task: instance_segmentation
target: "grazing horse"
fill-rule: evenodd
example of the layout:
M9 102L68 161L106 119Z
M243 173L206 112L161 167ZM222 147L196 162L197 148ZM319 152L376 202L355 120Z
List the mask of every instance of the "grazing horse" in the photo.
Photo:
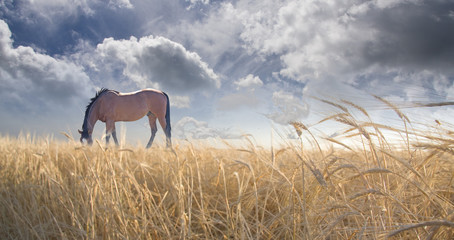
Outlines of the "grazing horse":
M83 139L86 139L88 144L92 145L92 133L95 125L98 120L106 123L106 144L109 144L110 134L118 147L118 142L115 129L115 122L120 121L135 121L147 115L151 129L151 136L146 148L151 147L157 131L156 120L157 118L166 136L166 143L167 147L171 147L170 105L168 95L164 92L152 89L144 89L136 92L128 93L121 93L117 91L102 88L91 100L86 109L82 130L78 130L81 135L80 141L83 143Z

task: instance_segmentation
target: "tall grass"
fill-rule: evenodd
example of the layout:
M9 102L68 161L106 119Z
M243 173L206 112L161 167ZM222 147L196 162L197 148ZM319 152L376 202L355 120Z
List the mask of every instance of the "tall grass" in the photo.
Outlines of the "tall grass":
M338 136L330 138L317 136L312 128L300 123L291 123L300 140L295 142L287 141L280 148L269 151L257 146L247 138L242 148L230 147L219 149L204 146L180 145L172 151L157 146L150 150L139 148L105 148L99 143L89 148L76 143L34 138L27 135L15 138L6 136L0 137L0 239L381 239L385 238L408 239L454 239L454 139L450 130L423 131L410 127L410 120L400 111L404 127L400 129L372 122L364 109L350 102L324 102L339 108L340 112L325 118L320 122L333 121L345 126L345 130ZM383 131L390 131L402 136L401 141L389 141ZM350 113L358 110L365 120L359 120ZM351 139L359 143L352 146Z

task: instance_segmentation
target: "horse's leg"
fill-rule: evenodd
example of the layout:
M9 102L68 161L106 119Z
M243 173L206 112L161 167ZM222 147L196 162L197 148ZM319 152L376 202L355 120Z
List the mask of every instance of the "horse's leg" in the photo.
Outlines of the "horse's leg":
M156 132L157 132L156 120L156 116L153 115L155 114L148 114L149 122L151 130L151 136L149 141L146 147L146 148L150 148L154 140Z
M166 120L164 116L159 116L158 119L160 124L162 128L165 133L166 137L166 146L167 148L171 148L172 146L171 139L171 135L170 130L171 129L167 128Z
M107 120L109 121L106 121L106 146L108 146L110 138L111 134L112 135L115 143L118 147L118 143L116 135L115 126L115 122L111 120Z
M116 146L120 146L119 145L116 134L116 130L115 127L112 133L112 136L116 145Z
M109 144L110 136L110 134L106 123L106 148Z

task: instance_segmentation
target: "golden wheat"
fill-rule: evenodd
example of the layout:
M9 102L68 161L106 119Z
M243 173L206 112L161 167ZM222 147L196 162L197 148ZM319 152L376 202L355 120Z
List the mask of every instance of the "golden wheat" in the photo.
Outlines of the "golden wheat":
M252 141L245 140L244 148L238 149L231 147L220 149L202 146L177 145L173 152L157 146L149 150L134 147L105 149L99 142L91 147L80 146L69 138L68 142L35 138L28 135L15 138L6 136L0 137L0 239L355 239L381 239L386 238L413 239L417 237L429 239L452 239L454 235L454 172L453 140L451 135L434 136L420 132L405 132L428 140L411 143L404 138L403 142L411 151L394 150L387 145L374 143L386 142L383 134L372 134L369 128L376 130L385 126L369 122L360 122L349 115L344 117L335 116L330 119L347 125L349 134L356 131L356 138L366 138L363 149L350 145L341 138L317 138L303 123L292 123L300 138L299 145L288 142L280 149L269 151L254 145ZM335 144L330 148L323 151L316 142L314 150L303 147L303 134L311 135L306 139ZM362 111L359 106L344 102ZM347 107L338 107L348 114ZM390 128L386 130L406 131ZM440 144L433 140L437 136Z

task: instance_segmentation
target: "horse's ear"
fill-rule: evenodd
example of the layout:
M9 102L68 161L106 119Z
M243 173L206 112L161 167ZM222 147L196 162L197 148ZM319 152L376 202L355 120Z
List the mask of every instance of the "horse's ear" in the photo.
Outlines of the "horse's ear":
M80 130L77 131L81 134L84 133Z

